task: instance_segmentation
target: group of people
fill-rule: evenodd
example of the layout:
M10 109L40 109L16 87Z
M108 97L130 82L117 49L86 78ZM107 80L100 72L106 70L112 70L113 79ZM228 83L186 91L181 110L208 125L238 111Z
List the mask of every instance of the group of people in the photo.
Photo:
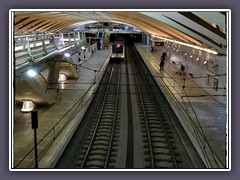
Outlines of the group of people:
M160 65L160 71L164 71L164 61L166 58L166 54L164 51L161 56ZM183 67L185 66L181 64L180 71L181 69L182 74L184 74L185 67Z

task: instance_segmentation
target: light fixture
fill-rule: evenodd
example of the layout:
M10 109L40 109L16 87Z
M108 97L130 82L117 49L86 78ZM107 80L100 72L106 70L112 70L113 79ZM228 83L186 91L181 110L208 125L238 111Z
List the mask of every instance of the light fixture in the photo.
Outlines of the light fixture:
M87 49L83 46L80 48L83 50Z
M198 46L186 43L175 40L170 39L166 38L160 36L152 35L154 37L165 40L176 43L186 46L190 47L204 51L217 55L215 54L219 54L215 51L210 49L199 47L201 46Z
M192 56L194 55L190 55L190 58L194 57Z
M21 111L24 112L31 112L33 109L34 111L34 109L36 106L34 102L29 100L25 100L24 102L23 100L23 103Z
M40 43L36 43L35 46L41 46L42 44L42 42L38 42Z
M24 48L24 46L17 46L16 48L15 46L15 51L23 50Z
M30 77L33 77L37 75L37 72L32 69L30 69L27 71L27 75Z
M69 53L64 53L64 57L68 57L67 58L71 56Z
M197 57L199 58L196 58L196 62L197 61L201 58Z
M187 52L183 55L187 56L188 53Z
M205 60L204 63L205 64L209 61Z
M63 81L67 80L67 78L65 74L60 73L59 76L58 82L59 80L60 82Z

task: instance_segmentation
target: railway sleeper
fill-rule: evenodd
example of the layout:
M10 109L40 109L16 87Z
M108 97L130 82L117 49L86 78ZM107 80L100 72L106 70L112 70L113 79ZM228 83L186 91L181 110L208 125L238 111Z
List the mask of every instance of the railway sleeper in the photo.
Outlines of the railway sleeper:
M155 162L156 161L163 161L172 162L172 155L170 154L156 154L158 155L154 155Z
M148 121L149 125L157 126L158 127L162 127L161 123L160 122L158 117L156 120L150 119L152 120Z
M151 137L151 141L155 143L156 142L167 142L167 141L166 137L162 137L158 136L160 137Z
M101 117L101 119L105 121L106 122L112 122L112 120L114 116L114 112L110 114L106 114L104 112ZM102 123L102 122L101 121L101 123Z
M150 162L151 161L151 157L149 156L147 157L145 157L144 160Z
M117 126L116 125L115 130L120 131L120 129L121 131L120 126Z
M111 133L111 130L107 129L98 129L98 133L103 133L107 134Z
M153 143L152 146L154 148L167 148L168 149L169 148L167 143L159 142L155 142L157 143Z
M144 106L145 112L146 110L147 115L152 115L153 118L154 116L157 117L158 116L157 113L156 109L153 107L151 106L147 107L149 106Z
M107 168L111 169L115 169L116 168L114 163L109 163Z
M108 163L115 164L116 163L116 159L110 158L110 161L109 159Z
M113 142L118 142L119 141L119 137L113 137Z
M155 131L150 130L152 138L153 137L164 138L165 136L163 132L162 132L160 128L159 131L155 130Z
M88 144L84 144L83 149L84 151L88 149L89 145L89 142Z
M102 125L100 125L98 129L102 130L103 129L111 130L112 128L112 126Z
M141 132L143 133L147 130L144 128L146 128L145 124L141 124L140 128L141 126Z
M177 168L175 167L174 166L173 162L159 162L161 163L157 163L155 164L155 168L163 169L164 168L168 169L169 168Z
M113 142L112 143L112 147L119 147L119 143L115 141Z
M116 152L112 152L110 155L111 158L117 157L117 153Z
M106 151L108 149L108 145L106 146L107 145L98 144L96 145L95 143L94 146L90 149L95 150L102 150Z
M145 150L144 153L144 155L150 155L150 150ZM147 148L149 148L148 146Z
M156 123L161 125L161 118L159 116L155 116L153 117L151 118L153 119L150 119L149 123L153 123L156 122Z
M117 129L117 131L115 127L114 136L115 134L119 135L121 131L119 130L121 129Z
M92 153L94 154L89 154L88 159L86 160L91 161L105 161L106 157L106 153L103 155Z
M155 142L159 140L161 141L162 139L163 141L167 138L166 137L161 135L162 134L158 134L154 133L156 134L151 134L152 143L153 142Z
M97 141L107 141L108 142L110 138L106 136L99 136L94 139Z
M156 131L163 134L163 130L160 126L158 127L155 125L149 125L150 133L152 131Z
M152 136L156 135L157 136L165 137L165 135L164 130L160 127L152 126L154 127L150 126L149 125L149 130Z
M83 161L83 160L85 156L86 155L82 154L76 158L78 159L77 163L79 161Z
M102 136L110 137L110 133L112 132L97 132L96 135L97 137Z
M76 164L75 162L73 167L76 168L81 168L82 164L82 161L77 161Z
M143 143L149 143L149 141L147 137L144 137L143 139Z
M120 136L120 132L115 132L113 136L115 142L115 139L118 140Z
M94 161L90 161L92 162L87 162L85 166L87 168L103 168L105 163L103 162L96 161L98 162Z
M143 129L141 130L142 134L142 137L147 138L148 137L145 129Z
M164 148L154 148L153 151L155 155L162 154L170 155L170 149Z
M165 137L165 133L164 133L163 129L155 127L151 128L150 129L151 135L154 136L154 135L158 137Z
M148 165L145 165L145 169L151 169L152 167L152 165L149 161Z
M111 152L118 152L118 151L117 147L112 147L111 150Z
M91 156L95 155L106 156L106 151L100 150L99 149L97 150L92 151L88 154Z
M103 124L104 125L111 126L111 125L113 121L113 116L107 117L107 118L103 115L101 118L100 124L99 125Z
M91 129L88 133L88 137L91 137L93 135L94 131L94 129Z

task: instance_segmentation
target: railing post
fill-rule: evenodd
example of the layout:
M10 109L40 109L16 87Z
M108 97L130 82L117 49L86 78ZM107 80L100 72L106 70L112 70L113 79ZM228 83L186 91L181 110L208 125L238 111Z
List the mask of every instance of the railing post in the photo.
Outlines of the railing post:
M34 150L35 154L35 168L38 168L38 160L37 145L37 136L38 120L38 116L37 111L33 111L31 112L32 120L32 128L34 131L34 148L35 152Z
M26 37L27 49L28 53L31 58L31 60L29 61L33 62L33 59L31 51L30 43L28 37Z

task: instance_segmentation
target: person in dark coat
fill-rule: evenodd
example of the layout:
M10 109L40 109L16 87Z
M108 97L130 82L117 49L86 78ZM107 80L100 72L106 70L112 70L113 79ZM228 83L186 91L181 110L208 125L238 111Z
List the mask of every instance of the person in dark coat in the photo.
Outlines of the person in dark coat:
M161 58L163 60L167 59L166 58L166 54L167 53L163 52Z
M181 72L184 76L185 72L184 74L185 67L181 64L180 70L181 68Z
M164 65L164 60L162 59L160 63L160 71L164 71L164 67L163 69Z

